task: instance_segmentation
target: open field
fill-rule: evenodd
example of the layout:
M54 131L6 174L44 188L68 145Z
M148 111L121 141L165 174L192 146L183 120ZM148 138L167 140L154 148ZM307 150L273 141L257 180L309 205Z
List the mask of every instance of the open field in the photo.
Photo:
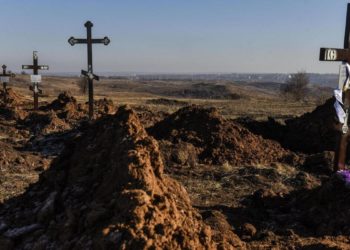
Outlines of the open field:
M206 107L215 107L220 110L221 114L229 118L234 118L245 116L257 119L265 119L268 117L279 119L294 117L313 110L321 101L314 98L307 102L296 102L283 98L279 93L278 89L273 89L265 83L261 83L262 87L257 87L259 83L246 85L230 82L213 82L151 81L142 81L107 79L103 79L95 84L95 99L109 98L117 105L146 106L157 111L161 111L172 112L179 108L177 105L159 105L149 104L148 101L161 98L174 99L185 102L189 104L197 104ZM79 78L64 77L43 77L44 98L39 99L49 102L56 98L60 92L66 91L76 97L79 102L87 102L87 97L80 92L78 85ZM31 93L28 88L28 83L29 76L18 76L13 81L14 89L22 93L30 100L31 98ZM331 91L328 91L328 96L331 96ZM230 95L235 95L231 99Z
M145 82L116 79L104 79L95 84L95 122L87 122L86 96L79 92L78 78L44 77L40 111L31 111L31 96L26 83L27 76L19 76L10 84L12 104L1 106L0 121L0 244L8 249L44 249L48 246L54 249L62 245L64 249L105 247L109 249L116 244L128 249L145 248L150 244L159 247L210 249L347 249L350 243L348 221L348 191L339 177L332 175L332 165L335 131L331 124L333 120L332 100L315 109L321 101L311 98L306 102L285 101L271 86L264 87L225 82L177 82L149 81Z

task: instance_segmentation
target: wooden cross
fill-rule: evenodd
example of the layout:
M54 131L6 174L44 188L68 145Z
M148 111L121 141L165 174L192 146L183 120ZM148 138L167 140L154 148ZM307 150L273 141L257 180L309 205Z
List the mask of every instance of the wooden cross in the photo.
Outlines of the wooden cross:
M89 100L89 119L91 120L93 117L93 81L94 79L98 81L99 79L98 75L93 74L92 55L92 44L97 43L101 43L107 46L110 42L110 40L107 36L101 39L93 39L92 36L92 32L91 30L93 26L93 22L88 21L83 25L86 27L87 33L87 38L85 39L77 39L73 37L69 38L68 42L73 46L76 44L87 44L87 67L88 65L87 71L83 70L82 69L81 74L88 78Z
M334 171L345 170L346 164L347 149L349 136L348 119L348 115L350 111L350 89L343 89L343 103L346 115L344 124L342 128L342 132L339 132L338 139L338 144L335 152L334 167ZM341 61L345 63L350 63L350 4L348 4L347 9L347 13L345 33L344 44L344 49L328 48L320 48L320 61Z
M9 73L6 71L7 67L6 65L2 65L3 72L2 73L1 75L0 73L0 80L3 84L3 94L4 92L3 100L6 105L7 102L7 83L9 83L10 79L10 77L14 77L14 74L10 73Z
M38 74L38 70L48 70L49 68L49 66L45 65L38 65L38 58L37 51L33 51L33 65L22 65L22 69L32 69L33 71L33 75L31 75L31 81L33 85L31 87L30 85L30 90L33 91L34 103L34 110L37 110L38 108L38 99L39 93L42 93L42 91L39 87L39 83L41 82L41 75Z

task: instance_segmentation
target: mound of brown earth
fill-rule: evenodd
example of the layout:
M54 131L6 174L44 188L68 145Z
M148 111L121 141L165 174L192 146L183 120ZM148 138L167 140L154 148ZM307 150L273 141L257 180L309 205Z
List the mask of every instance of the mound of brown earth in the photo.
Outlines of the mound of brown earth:
M96 110L98 116L104 115L107 114L113 114L116 112L116 108L114 105L113 101L109 99L104 98L102 99L101 99L94 101L94 105L95 105L94 109Z
M47 134L54 132L62 131L67 130L71 128L71 126L63 120L58 117L54 111L49 111L51 112L33 112L28 115L24 120L20 122L23 125L29 128L34 134L40 134L38 133Z
M66 92L62 92L64 93L59 94L57 98L49 104L40 108L41 110L46 111L54 110L59 118L64 120L69 123L73 123L84 118L87 118L88 110L88 103L82 104L78 103L75 97L72 96ZM94 109L96 117L101 117L102 115L111 114L115 113L116 110L113 101L104 98L99 100L94 101Z
M25 101L24 97L16 93L10 88L11 89L7 89L7 100L5 104L3 98L4 98L3 94L4 94L3 90L0 90L0 118L3 118L9 120L20 120L24 119L27 115L27 112L18 107L18 105L23 104Z
M6 96L6 100L7 104L12 105L16 105L24 103L26 101L24 96L21 95L15 92L12 88L8 88L7 91ZM3 103L4 97L4 91L2 90L0 90L0 103Z
M287 132L283 137L283 144L292 149L304 152L309 153L321 152L327 150L334 150L336 143L337 134L336 129L336 115L334 107L334 98L330 98L332 99L327 100L325 104L318 106L315 110L310 113L307 113L298 118L286 120L286 128Z
M283 139L286 133L287 133L287 129L285 125L271 117L268 117L267 121L261 121L255 120L250 117L240 117L236 119L233 120L236 122L242 125L247 128L252 132L256 134L260 135L267 139L275 140L283 144Z
M47 109L51 109L56 111L59 110L63 110L68 108L71 107L77 108L77 101L74 97L70 95L66 92L62 92L64 93L60 93L57 98L44 108Z
M270 140L266 140L259 136L253 134L247 129L237 123L225 120L215 108L202 108L198 106L189 106L181 109L166 118L149 129L150 134L159 140L166 140L176 145L185 142L191 144L195 147L198 154L198 159L203 163L221 164L228 162L235 165L245 164L268 163L279 161L291 163L296 160L296 156L292 153L284 149L277 143ZM166 150L165 155L170 151Z
M62 92L64 93L59 94L57 98L49 104L48 105L41 108L42 110L46 110L47 111L52 110L56 112L58 117L62 119L69 120L78 120L86 116L86 112L82 109L81 105L77 103L77 100L66 92Z
M262 136L267 139L271 139L280 142L283 147L296 151L307 153L317 153L325 151L334 151L336 145L337 135L341 125L337 121L334 106L334 97L325 102L323 105L319 106L313 111L296 118L286 120L284 125L276 121L272 118L269 118L268 121L257 121L247 118L240 118L235 121L241 124L254 133Z
M216 246L211 238L211 229L203 223L199 214L192 208L188 195L182 186L163 174L163 165L160 155L157 142L146 133L135 113L126 107L121 107L114 116L108 116L97 121L86 130L84 134L71 143L60 157L56 159L49 170L24 194L7 202L0 210L0 241L10 249L175 249L215 249Z
M156 123L164 119L169 113L162 111L155 111L145 106L137 106L139 107L135 107L134 111L135 110L143 126L146 128L153 126Z

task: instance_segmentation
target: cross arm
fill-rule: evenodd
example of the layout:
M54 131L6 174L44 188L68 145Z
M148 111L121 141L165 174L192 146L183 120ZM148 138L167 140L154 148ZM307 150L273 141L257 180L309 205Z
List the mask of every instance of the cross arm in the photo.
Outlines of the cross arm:
M22 69L33 69L33 65L22 65Z
M82 39L71 37L68 39L68 43L72 46L74 46L76 44L82 44L87 43L87 39Z
M36 68L40 70L49 70L49 66L47 65L39 65L35 67L36 66L30 65L22 65L22 69L32 69Z
M107 46L110 42L110 39L107 37L105 37L101 39L92 39L92 43L102 43Z
M83 71L82 69L81 74L89 78L90 79L94 79L98 81L99 81L99 76L96 75L84 70Z
M321 48L320 51L320 56L319 60L322 61L341 61L350 62L350 49L345 49L327 48Z
M47 65L39 65L38 68L40 70L49 70L49 66Z

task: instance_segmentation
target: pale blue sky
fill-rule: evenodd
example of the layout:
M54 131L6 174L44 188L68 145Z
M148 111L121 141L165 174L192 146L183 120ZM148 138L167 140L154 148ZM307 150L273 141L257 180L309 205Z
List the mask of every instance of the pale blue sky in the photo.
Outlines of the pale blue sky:
M94 23L93 36L97 38L107 35L111 40L110 46L94 45L94 67L96 72L260 72L293 72L304 69L309 72L334 73L338 71L338 63L318 63L319 48L323 46L330 47L342 47L343 41L347 0L341 0L69 0L52 1L34 0L27 1L11 0L0 0L1 10L0 20L2 24L0 54L0 64L6 63L13 71L19 71L22 64L31 63L32 50L39 50L39 63L51 65L51 72L78 72L86 67L86 46L82 45L71 46L66 42L70 36L85 37L84 21L90 20Z

